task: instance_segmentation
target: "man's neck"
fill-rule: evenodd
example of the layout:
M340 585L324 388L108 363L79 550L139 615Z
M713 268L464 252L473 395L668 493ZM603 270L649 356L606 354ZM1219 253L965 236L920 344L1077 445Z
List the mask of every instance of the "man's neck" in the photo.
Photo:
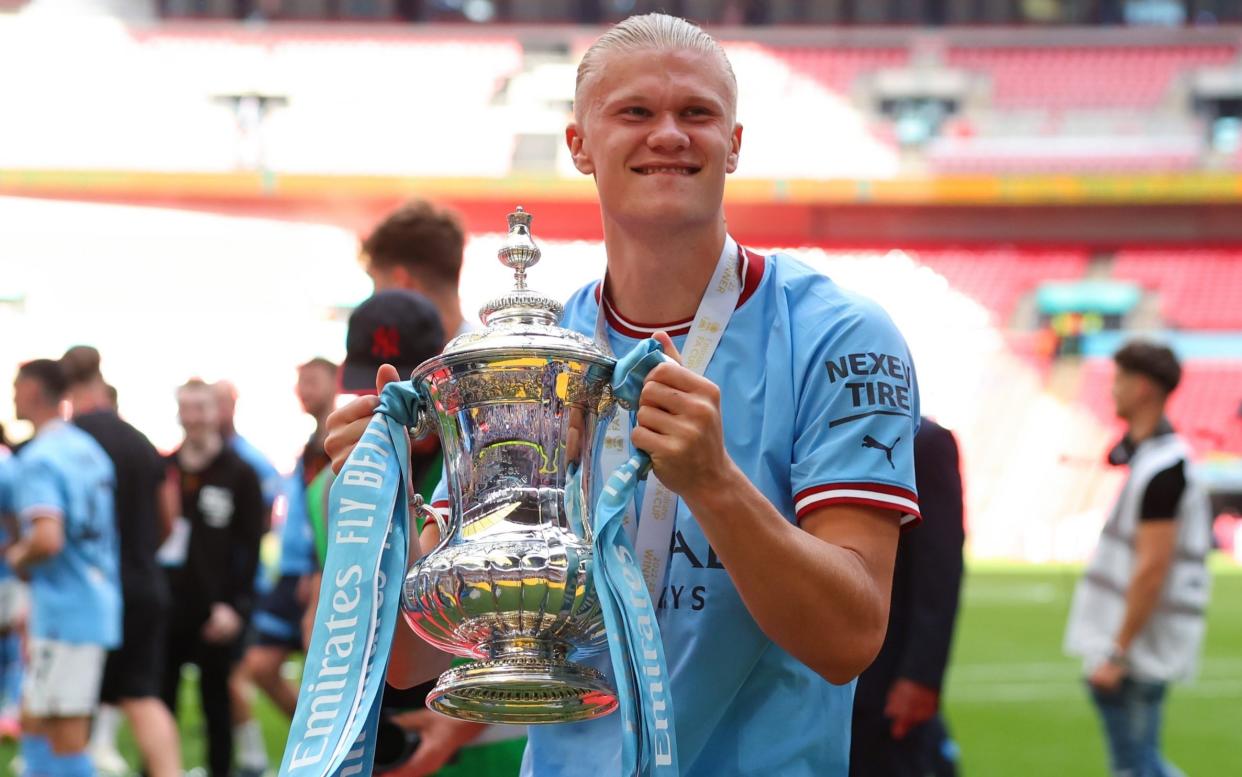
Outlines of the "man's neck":
M634 321L653 323L684 321L694 315L715 269L726 239L726 226L722 219L708 228L653 234L626 228L614 222L605 224L609 299L621 314Z
M106 397L102 392L96 390L94 386L88 386L79 391L75 391L70 398L74 417L104 410L111 410L111 406Z
M49 425L61 420L59 413L55 410L49 410L35 413L31 413L30 422L36 435L45 429Z
M1143 408L1135 413L1128 421L1128 428L1127 435L1134 444L1138 444L1154 436L1164 416L1164 407L1160 406Z
M326 435L328 417L331 411L330 410L320 415L315 417L316 424L313 437L318 440L322 440Z
M455 290L436 294L426 294L435 306L440 317L446 340L451 340L461 329L465 320L462 314L460 297Z
M223 438L217 435L213 435L202 438L186 438L181 447L178 454L178 459L183 469L193 472L202 470L213 460L218 456L224 445Z

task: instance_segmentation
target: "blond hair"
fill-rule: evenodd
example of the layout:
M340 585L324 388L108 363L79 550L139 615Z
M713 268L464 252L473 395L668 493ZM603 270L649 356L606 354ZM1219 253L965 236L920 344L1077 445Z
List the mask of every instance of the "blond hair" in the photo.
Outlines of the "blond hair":
M718 42L699 27L679 17L661 13L651 13L629 17L613 26L592 44L582 57L577 70L574 104L575 116L580 119L586 83L601 70L603 60L610 52L629 52L649 50L666 51L690 50L718 57L726 74L729 87L728 101L731 110L736 110L737 94L737 80L727 56Z

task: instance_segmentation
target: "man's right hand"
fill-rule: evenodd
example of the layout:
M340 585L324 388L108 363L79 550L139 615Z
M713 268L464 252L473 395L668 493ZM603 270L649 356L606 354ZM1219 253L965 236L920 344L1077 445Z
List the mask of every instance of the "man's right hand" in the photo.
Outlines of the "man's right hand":
M327 420L327 434L324 444L325 452L330 456L333 472L338 474L367 427L373 414L379 404L379 395L387 384L401 379L394 366L384 364L378 369L376 377L376 395L359 397L331 413Z

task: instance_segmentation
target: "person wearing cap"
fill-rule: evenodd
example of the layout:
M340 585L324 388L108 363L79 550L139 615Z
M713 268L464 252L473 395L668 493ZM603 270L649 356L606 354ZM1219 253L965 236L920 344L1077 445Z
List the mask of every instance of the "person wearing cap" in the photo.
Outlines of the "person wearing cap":
M287 717L292 717L296 706L297 688L281 675L281 669L290 654L303 650L302 627L311 579L317 568L313 550L313 534L308 519L306 489L329 463L323 448L326 419L334 408L339 371L337 365L321 356L298 366L296 393L304 411L315 420L315 427L298 458L294 471L285 481L286 509L281 534L279 578L260 601L250 624L249 643L241 663L242 677L262 690ZM235 738L237 742L238 777L260 777L268 770L269 762L261 729L254 717L239 722L239 711L235 710Z
M1205 490L1192 476L1189 445L1172 428L1164 413L1169 397L1180 381L1181 367L1175 355L1165 346L1135 340L1114 354L1116 368L1112 390L1116 413L1127 425L1127 434L1108 456L1111 464L1128 466L1128 478L1104 526L1096 549L1075 592L1066 635L1066 651L1082 659L1090 693L1099 714L1109 749L1112 774L1133 777L1159 777L1179 773L1164 761L1160 751L1160 727L1168 683L1193 676L1205 631L1204 615L1211 586L1205 560L1211 546L1211 509Z

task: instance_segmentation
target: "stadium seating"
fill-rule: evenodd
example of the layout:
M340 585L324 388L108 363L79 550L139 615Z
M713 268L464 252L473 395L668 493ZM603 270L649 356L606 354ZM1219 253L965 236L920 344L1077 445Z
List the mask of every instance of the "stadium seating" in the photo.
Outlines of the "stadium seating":
M832 92L843 95L850 95L859 76L876 70L906 66L909 61L909 53L906 49L886 48L828 48L768 47L768 52L781 60L792 70L807 75Z
M991 79L992 103L995 108L1037 107L1048 110L1082 107L1124 107L1153 108L1165 98L1177 78L1197 67L1227 64L1238 56L1237 48L1229 46L1199 46L1153 47L1122 46L1118 47L956 47L950 50L947 61L951 66L982 73Z
M1050 252L1010 249L981 250L977 249L938 249L913 251L914 259L945 277L949 283L987 308L1001 326L1007 326L1020 298L1044 281L1077 280L1084 275L1088 258L1084 251L1056 251Z
M1118 252L1112 271L1113 278L1138 282L1160 298L1162 316L1168 324L1180 329L1242 330L1242 250L1189 249L1182 251L1128 249Z

